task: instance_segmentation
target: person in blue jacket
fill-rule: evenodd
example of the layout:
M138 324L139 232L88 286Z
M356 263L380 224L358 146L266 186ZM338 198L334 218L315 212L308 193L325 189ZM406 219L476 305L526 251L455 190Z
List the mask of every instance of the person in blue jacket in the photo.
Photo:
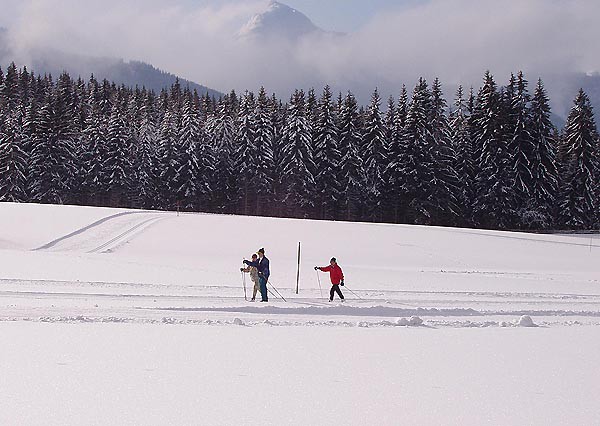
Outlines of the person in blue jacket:
M244 260L244 264L255 267L257 268L259 276L259 287L261 295L261 302L268 302L267 285L268 280L270 275L270 266L269 259L265 255L264 248L260 248L257 253L259 257L257 261L252 261Z

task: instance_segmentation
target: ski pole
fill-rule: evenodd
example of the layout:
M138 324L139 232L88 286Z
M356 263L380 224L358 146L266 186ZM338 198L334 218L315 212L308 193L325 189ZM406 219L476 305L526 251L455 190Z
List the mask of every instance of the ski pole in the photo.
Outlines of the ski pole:
M244 292L244 297L247 302L246 282L245 277L245 275L243 271L242 272L241 270L243 284Z
M320 290L321 298L323 298L322 288L321 286L321 282L319 274L319 272L317 269L316 272L318 280L319 288Z
M347 285L344 285L345 289L346 289L352 293L353 295L362 300L363 298L361 297L349 288L348 287Z
M287 301L281 294L277 289L271 282L267 280L267 284L270 284L271 286L283 301L287 302Z

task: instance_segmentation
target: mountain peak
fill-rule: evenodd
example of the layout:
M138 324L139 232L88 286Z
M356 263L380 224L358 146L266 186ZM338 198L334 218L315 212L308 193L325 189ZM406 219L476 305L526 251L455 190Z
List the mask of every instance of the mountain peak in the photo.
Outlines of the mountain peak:
M284 39L293 41L310 34L317 33L324 33L324 31L318 27L305 15L301 12L289 6L277 1L271 0L264 11L253 16L241 29L238 34L241 38L263 38Z

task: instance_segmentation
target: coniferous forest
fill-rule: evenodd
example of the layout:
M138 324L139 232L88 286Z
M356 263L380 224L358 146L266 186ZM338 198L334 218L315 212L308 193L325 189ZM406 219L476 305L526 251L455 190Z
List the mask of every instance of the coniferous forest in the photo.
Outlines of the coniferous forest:
M460 87L451 102L445 99L440 81L419 80L412 91L402 86L397 99L382 100L375 89L369 104L362 107L351 93L335 95L327 86L322 92L296 90L290 99L282 100L262 89L258 92L232 93L217 99L193 92L177 83L159 94L140 88L119 87L107 81L76 79L65 73L58 77L40 76L12 64L0 73L0 201L51 203L304 218L478 227L496 229L594 229L600 223L600 142L590 102L583 90L576 94L565 128L559 131L550 120L549 100L542 81L530 85L521 72L500 86L487 72L479 89L464 91Z

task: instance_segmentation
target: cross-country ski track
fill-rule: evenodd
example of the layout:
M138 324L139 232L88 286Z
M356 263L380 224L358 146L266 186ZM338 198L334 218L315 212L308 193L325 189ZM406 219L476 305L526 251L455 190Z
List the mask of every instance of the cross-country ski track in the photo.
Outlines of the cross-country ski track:
M323 292L315 284L316 278L308 263L303 265L300 294L294 292L294 271L292 250L283 268L279 263L283 253L273 252L274 268L273 283L287 301L280 300L273 291L268 306L245 301L238 261L221 261L245 255L260 245L269 246L269 238L234 245L239 234L253 234L252 221L269 222L292 235L305 233L307 226L326 227L327 223L277 220L148 211L108 211L104 216L33 248L33 261L46 255L66 270L56 272L56 279L29 277L21 272L21 277L0 279L0 299L8 303L0 319L54 322L126 322L155 323L168 322L225 324L243 321L247 325L261 325L265 319L280 325L313 325L395 326L404 324L403 318L418 316L427 324L443 327L515 326L522 315L529 315L540 325L600 324L600 280L592 274L581 274L577 271L474 268L458 252L439 252L453 267L442 262L436 267L435 251L420 242L432 229L423 228L422 236L413 241L405 237L393 241L389 248L400 247L420 261L419 266L402 265L399 270L389 269L393 265L380 264L380 272L364 264L364 255L354 259L354 267L347 261L347 282L353 292L346 291L346 302L327 302L328 287L326 274L322 275ZM453 240L459 236L472 242L482 242L487 247L528 244L537 253L545 253L550 246L560 252L598 250L594 240L587 242L589 237L515 234L446 228L436 228L435 235ZM355 229L386 233L394 227L360 224ZM275 247L285 245L294 248L294 236L286 242L286 232L277 232ZM92 271L99 269L109 277L100 282ZM453 282L461 282L456 291L448 291ZM246 293L249 298L252 284L248 277ZM327 259L329 253L323 253L318 260ZM499 281L498 289L488 289ZM398 282L389 282L394 275ZM75 275L75 280L64 276Z

